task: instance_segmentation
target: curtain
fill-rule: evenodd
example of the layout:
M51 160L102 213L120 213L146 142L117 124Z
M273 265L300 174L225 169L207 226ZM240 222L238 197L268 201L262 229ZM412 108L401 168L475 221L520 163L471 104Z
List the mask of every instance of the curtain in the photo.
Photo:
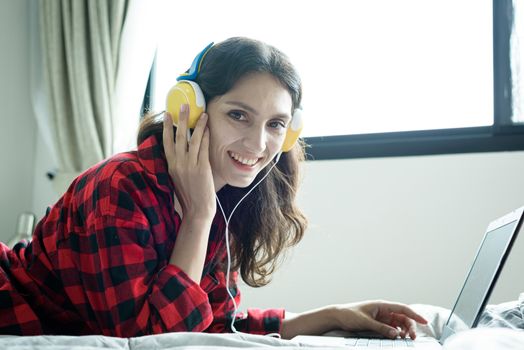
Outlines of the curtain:
M40 0L30 2L31 20L31 73L32 101L40 135L49 149L54 163L49 169L54 176L53 187L59 195L65 190L72 179L82 171L118 151L127 150L133 146L139 121L140 108L156 48L156 34L162 27L153 25L155 14L162 13L163 1L126 0Z
M127 0L114 0L110 1L100 0L40 0L40 29L43 65L43 78L50 118L48 119L53 135L52 139L57 153L58 170L67 173L81 171L112 154L113 128L112 119L116 78L120 41L127 8Z

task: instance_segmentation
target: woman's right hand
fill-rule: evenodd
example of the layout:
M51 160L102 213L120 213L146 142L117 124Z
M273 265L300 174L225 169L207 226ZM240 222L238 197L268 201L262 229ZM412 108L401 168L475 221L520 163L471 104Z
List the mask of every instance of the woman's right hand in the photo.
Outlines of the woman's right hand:
M169 173L175 185L175 195L181 205L183 217L204 218L213 219L216 210L215 189L209 158L209 131L206 125L209 117L204 112L200 117L188 144L188 131L189 105L181 105L180 115L176 133L176 141L174 137L172 116L168 113L164 114L163 137L163 142Z
M176 143L174 139L172 117L168 113L164 116L163 137L163 142L169 173L174 182L175 195L182 209L183 218L177 233L175 244L171 254L170 263L179 267L192 279L199 284L205 261L209 234L216 209L215 188L209 158L209 132L207 126L207 114L201 114L191 138L188 144L188 126L189 106L183 105L181 109L176 135Z

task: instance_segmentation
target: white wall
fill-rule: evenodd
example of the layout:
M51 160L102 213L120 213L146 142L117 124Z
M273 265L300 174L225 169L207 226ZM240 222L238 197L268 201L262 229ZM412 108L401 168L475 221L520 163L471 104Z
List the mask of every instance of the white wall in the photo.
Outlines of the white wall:
M339 303L372 298L384 298L410 303L429 303L446 307L452 306L489 222L505 213L524 205L524 152L495 153L333 161L319 161L306 164L306 174L300 196L300 203L310 219L310 227L302 243L298 246L280 271L275 274L274 283L260 289L244 289L245 306L285 306L295 312L329 303ZM493 295L492 302L516 299L524 289L522 270L524 263L524 236L516 243L506 268Z
M313 162L305 165L306 173L300 195L300 203L310 220L310 227L302 243L295 248L270 285L260 289L243 288L244 299L243 307L285 307L292 311L300 311L325 304L376 298L385 298L410 303L421 302L450 307L464 278L488 222L496 217L524 204L524 188L522 181L524 170L524 152L498 153ZM54 168L48 151L37 133L36 124L29 104L27 0L20 1L0 0L0 101L2 105L0 143L2 170L0 174L0 239L6 239L15 228L17 213L31 208L40 218L47 206L58 198L44 172ZM524 282L519 273L524 265L524 237L517 242L494 296L494 301L515 299L524 288Z
M56 181L51 181L47 178L46 173L52 171L56 168L48 148L40 134L38 134L35 140L36 147L35 154L35 159L33 179L33 189L34 187L31 206L32 210L36 215L38 219L42 218L45 214L47 207L51 206L59 199L60 195L67 189L67 185L60 186Z
M0 240L7 241L15 232L18 214L32 209L34 159L36 124L29 98L29 23L27 14L28 8L27 0L16 1L0 0L0 113L0 162L1 166L0 177Z

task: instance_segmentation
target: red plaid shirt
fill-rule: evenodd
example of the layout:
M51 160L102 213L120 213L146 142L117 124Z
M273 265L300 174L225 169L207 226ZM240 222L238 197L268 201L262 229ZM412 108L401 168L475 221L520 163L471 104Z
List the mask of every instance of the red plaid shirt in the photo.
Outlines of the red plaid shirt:
M160 144L161 140L152 135L140 145L137 151L119 154L94 166L75 179L67 191L37 225L31 243L21 242L11 250L0 243L0 333L28 335L37 334L101 334L113 336L128 337L167 332L188 331L229 332L233 304L226 291L225 275L216 265L224 259L224 221L220 213L215 216L210 234L203 276L199 285L191 279L181 269L168 262L182 221L174 209L173 197L174 189ZM280 331L284 310L276 309L263 311L254 309L238 317L235 326L238 330L258 334ZM232 273L234 281L229 288L239 305L240 293L236 287L237 273Z

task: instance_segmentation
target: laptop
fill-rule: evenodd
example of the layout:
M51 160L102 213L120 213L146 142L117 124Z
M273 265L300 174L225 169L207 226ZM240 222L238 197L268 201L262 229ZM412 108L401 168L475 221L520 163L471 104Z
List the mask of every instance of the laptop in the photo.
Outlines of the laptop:
M428 337L417 337L416 340L398 338L394 340L389 339L365 338L353 336L349 337L339 336L296 336L292 340L305 345L332 346L342 346L353 349L394 347L396 349L440 349L447 338L456 333L476 327L504 264L521 227L523 220L524 206L493 221L488 225L487 229L465 281L439 339Z

